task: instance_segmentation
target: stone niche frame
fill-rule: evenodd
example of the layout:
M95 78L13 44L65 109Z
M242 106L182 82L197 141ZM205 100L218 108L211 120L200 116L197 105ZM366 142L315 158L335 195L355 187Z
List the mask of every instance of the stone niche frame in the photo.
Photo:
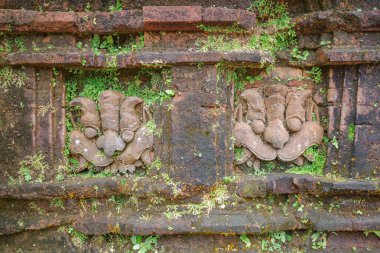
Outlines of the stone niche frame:
M327 95L320 102L326 104L329 120L327 136L330 140L335 137L340 148L336 150L336 144L328 143L328 155L325 171L337 176L339 180L316 176L275 173L260 177L244 174L233 178L233 142L231 138L233 131L233 85L227 83L227 76L217 70L220 61L229 66L260 68L263 61L273 61L266 51L228 52L184 50L199 36L205 36L203 31L198 28L198 24L227 26L236 24L246 30L255 29L256 18L254 13L238 9L192 6L144 6L142 10L129 10L109 13L103 12L40 12L25 10L0 10L0 31L24 35L32 34L44 41L57 45L55 50L42 47L40 51L10 52L0 54L0 64L17 69L23 65L27 79L25 87L10 89L6 95L0 95L1 104L5 108L0 113L10 119L9 112L13 112L12 118L20 128L9 125L6 134L0 137L1 152L6 158L0 165L1 170L17 177L18 162L33 152L42 151L51 167L62 159L65 142L65 87L61 68L72 67L98 69L107 68L107 55L81 51L75 47L79 34L144 33L145 47L143 51L116 55L116 64L119 69L166 66L172 69L172 84L175 94L171 102L174 107L169 111L164 107L155 109L154 118L157 125L163 129L162 137L154 139L155 155L162 160L162 168L151 172L147 178L117 177L75 179L16 185L9 185L6 175L1 176L0 195L1 209L0 242L10 253L23 240L38 242L36 247L42 251L52 246L63 253L68 248L80 252L85 250L75 245L63 231L57 231L56 227L67 225L91 238L112 233L127 235L160 235L169 252L187 252L175 244L185 238L194 243L194 251L217 246L213 243L201 246L199 238L207 242L215 238L225 247L232 243L242 250L246 247L237 235L248 234L254 242L255 236L278 231L291 231L295 233L310 230L326 233L329 239L326 250L350 250L363 244L375 249L380 247L375 235L363 236L364 231L380 230L378 209L380 204L378 174L380 163L380 114L377 100L380 96L379 81L379 48L358 44L354 38L343 47L340 43L347 37L361 38L362 32L379 33L378 11L362 11L354 26L342 25L345 19L328 12L326 20L320 20L312 14L303 15L310 23L301 18L295 18L300 46L311 51L312 59L302 64L287 62L287 67L304 68L315 66L323 67L325 81L328 86ZM126 205L118 211L108 200L117 197L135 200L140 206ZM324 36L333 36L333 45L326 47L314 46L312 40L323 40ZM43 118L38 117L38 108L47 104L54 108ZM311 242L294 242L296 247L309 249L313 246ZM95 206L86 202L96 203L101 207L90 213L80 208ZM55 170L47 169L44 176L48 180L55 179ZM355 130L354 141L345 138L352 124ZM211 210L203 207L205 198L216 202ZM317 33L313 23L324 26L326 34ZM199 209L190 214L188 207L195 203ZM84 246L86 250L96 247L87 241ZM96 20L97 26L82 20ZM162 180L155 179L162 174L169 175ZM373 180L353 179L369 177ZM227 238L220 238L221 234L228 234ZM316 203L322 203L319 209L315 207ZM19 100L26 102L21 107ZM179 217L169 219L168 215Z

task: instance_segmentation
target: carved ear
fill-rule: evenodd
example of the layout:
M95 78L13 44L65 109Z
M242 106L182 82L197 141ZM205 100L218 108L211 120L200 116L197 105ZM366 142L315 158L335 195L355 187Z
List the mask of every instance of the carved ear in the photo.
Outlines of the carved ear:
M72 106L78 106L80 107L83 114L80 120L81 124L86 127L90 127L96 130L97 131L99 131L100 127L100 119L99 114L96 107L97 107L95 102L91 99L83 97L79 97L74 99L69 103L71 107Z
M242 122L243 120L243 108L242 104L240 104L235 108L234 115L235 122Z
M143 121L144 125L146 123L153 118L153 116L148 106L144 105L143 108Z

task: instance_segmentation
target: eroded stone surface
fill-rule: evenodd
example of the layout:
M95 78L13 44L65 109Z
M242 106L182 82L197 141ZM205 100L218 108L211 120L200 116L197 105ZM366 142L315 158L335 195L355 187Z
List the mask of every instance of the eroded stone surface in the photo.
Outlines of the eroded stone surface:
M288 81L293 78L298 78L302 76L302 70L293 68L277 68L272 72L270 77L266 77L267 85L262 88L253 88L247 89L240 94L240 103L235 110L235 123L233 131L236 147L242 147L251 152L253 156L238 157L246 159L237 163L249 162L254 163L256 159L267 161L271 161L277 158L281 161L299 163L297 159L304 153L307 148L321 143L324 133L323 127L319 124L319 114L318 107L313 100L311 90L294 89L282 84L275 84L274 78L281 79Z
M176 95L172 101L173 109L162 119L163 129L170 129L172 135L167 140L164 135L163 148L166 154L163 154L163 162L170 172L171 176L180 182L196 185L212 185L218 180L222 179L226 174L230 164L230 153L228 145L226 142L230 132L229 119L230 116L229 89L223 79L217 80L217 68L214 66L206 66L201 69L194 67L177 67L173 68L173 79L172 84L176 91Z
M124 174L128 171L134 172L136 166L149 165L153 162L153 130L147 127L148 120L152 118L151 114L148 107L142 106L143 100L137 97L126 97L120 92L112 90L107 90L99 95L99 111L98 113L96 102L88 98L76 98L70 102L70 106L80 106L83 113L80 119L81 125L85 128L83 133L77 130L70 133L70 150L73 155L81 155L89 162L95 166L103 168L111 164L110 170L114 172L118 171ZM80 165L76 172L80 172L88 167ZM117 152L121 153L117 156L113 155ZM140 112L136 111L139 104ZM76 126L75 121L72 125ZM145 156L142 154L148 152Z

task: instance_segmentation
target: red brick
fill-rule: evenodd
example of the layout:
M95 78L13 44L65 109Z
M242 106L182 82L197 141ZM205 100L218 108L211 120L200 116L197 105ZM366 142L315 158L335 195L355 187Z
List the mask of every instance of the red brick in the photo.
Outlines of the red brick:
M187 31L198 30L197 27L202 21L202 8L199 6L143 6L143 14L144 30L149 31Z
M80 12L76 13L72 12L43 12L20 10L0 10L0 31L6 31L11 30L15 32L33 32L56 33L116 33L114 32L122 33L142 31L143 27L141 10L131 10L116 12Z
M246 29L251 29L255 26L256 18L255 13L243 10L236 9L216 8L204 8L202 15L203 19L203 23L207 25L230 25L237 24Z
M208 25L232 25L238 23L238 19L240 12L241 11L236 9L216 8L205 8L204 7L202 17L203 15L203 23L207 24Z
M380 50L376 48L372 47L335 47L333 48L324 48L318 51L318 59L320 64L339 65L349 65L365 63L371 63L380 61Z

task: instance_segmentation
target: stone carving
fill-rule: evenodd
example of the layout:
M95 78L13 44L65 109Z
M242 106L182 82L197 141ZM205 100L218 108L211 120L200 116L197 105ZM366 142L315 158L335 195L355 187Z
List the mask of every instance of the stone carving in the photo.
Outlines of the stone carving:
M77 130L70 132L70 150L72 154L79 155L80 166L76 172L80 172L86 168L85 163L89 162L96 166L98 170L102 170L107 166L114 172L126 173L127 171L132 172L138 167L151 164L154 156L153 149L153 133L146 127L146 123L153 117L147 106L143 105L143 100L138 97L125 97L122 93L111 90L106 90L99 97L99 110L98 112L96 102L88 98L80 97L73 99L70 103L71 106L79 106L81 110L82 114L80 122L84 129L83 132ZM141 108L139 113L137 108Z
M319 113L318 108L312 98L312 94L311 90L292 90L285 85L279 84L268 85L263 88L253 88L245 90L240 96L241 103L239 103L235 110L235 122L233 130L235 141L235 147L240 147L244 149L235 164L243 164L249 162L256 169L260 167L260 161L271 161L277 159L286 162L292 162L298 165L302 165L306 159L311 160L314 158L302 155L306 149L316 144L320 144L323 138L323 129L319 122Z

